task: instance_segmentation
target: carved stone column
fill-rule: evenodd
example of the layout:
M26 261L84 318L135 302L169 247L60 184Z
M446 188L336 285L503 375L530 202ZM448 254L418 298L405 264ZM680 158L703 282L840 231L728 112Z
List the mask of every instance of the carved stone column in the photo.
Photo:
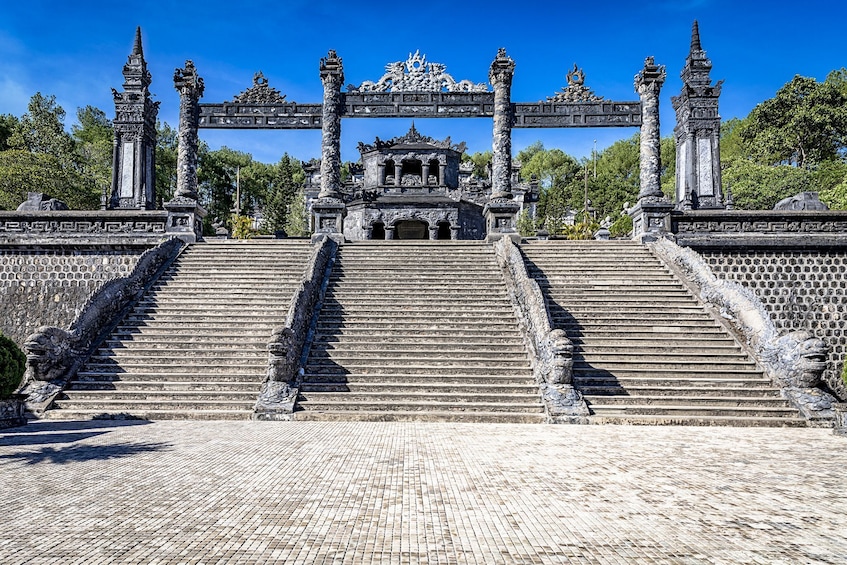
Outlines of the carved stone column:
M387 226L386 224L385 229L385 239L387 240L391 240L395 239L395 226Z
M103 208L119 208L154 209L156 205L155 198L155 165L156 119L160 102L153 102L149 90L151 79L143 54L140 26L136 31L133 49L123 70L124 79L123 92L112 90L115 106L112 183L109 197L104 194Z
M661 170L659 112L659 93L666 77L665 66L656 65L653 57L647 57L643 70L635 77L635 88L640 97L642 108L642 120L640 140L640 186L639 199L635 206L628 211L633 220L633 238L642 241L650 241L670 231L670 215L673 205L662 195L660 177Z
M402 163L398 162L394 166L394 185L397 187L401 186Z
M438 238L438 233L439 229L437 224L432 226L432 224L428 226L429 232L429 239L432 240L437 240Z
M635 88L640 97L642 108L642 120L640 140L640 187L639 198L662 196L660 180L661 163L660 154L659 95L662 86L666 77L666 71L664 66L656 65L653 57L648 57L645 62L644 69L636 75Z
M187 60L183 69L176 69L174 76L174 85L180 96L180 107L178 137L177 175L177 185L174 197L198 200L197 185L197 161L199 114L199 99L204 94L204 80L198 75L192 60Z
M511 136L512 116L510 94L515 65L514 61L506 55L505 49L501 48L491 66L489 72L489 79L494 89L493 145L492 150L492 198L498 199L505 198L511 198Z
M422 164L422 183L425 187L429 185L428 176L429 178L430 168L429 162L426 162Z
M341 154L340 156L342 98L341 89L344 79L342 60L337 55L334 50L330 50L327 57L320 60L320 77L323 85L322 132L321 188L319 198L338 196L341 184Z
M163 206L168 212L167 231L190 243L202 238L202 219L206 216L206 212L198 203L197 156L198 147L199 99L203 95L204 89L203 79L198 75L192 61L187 59L184 69L176 68L174 76L174 86L180 94L180 112L178 136L177 173L177 185L174 198Z

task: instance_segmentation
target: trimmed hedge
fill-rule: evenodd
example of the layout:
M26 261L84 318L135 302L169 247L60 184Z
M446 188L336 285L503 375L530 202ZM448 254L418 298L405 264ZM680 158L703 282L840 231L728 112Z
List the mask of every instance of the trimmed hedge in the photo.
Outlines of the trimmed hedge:
M26 356L16 343L1 333L0 334L0 398L6 398L14 392L20 385L26 368Z

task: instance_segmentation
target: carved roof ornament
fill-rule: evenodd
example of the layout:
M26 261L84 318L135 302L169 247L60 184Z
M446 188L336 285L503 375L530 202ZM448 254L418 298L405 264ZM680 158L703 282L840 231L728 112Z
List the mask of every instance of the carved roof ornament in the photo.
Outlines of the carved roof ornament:
M369 81L364 81L360 86L348 85L348 91L352 93L367 92L487 92L489 87L484 83L474 83L468 80L456 81L450 74L446 73L446 65L426 62L426 55L421 55L417 49L414 55L410 53L408 58L405 62L399 61L386 65L386 72L377 82Z
M365 144L360 142L358 147L360 152L364 153L372 150L399 148L405 145L418 144L426 144L441 149L449 149L457 151L460 153L464 152L466 148L465 142L454 144L449 136L444 140L439 140L420 134L416 128L413 121L409 131L405 135L385 141L381 140L377 137L373 144Z
M603 100L603 97L595 94L589 88L584 85L585 79L585 74L583 70L578 68L575 62L573 68L566 76L567 82L567 86L562 88L561 92L547 98L547 102L560 102L564 103L581 102L593 102Z
M263 73L260 71L253 75L253 86L245 90L233 98L233 102L237 103L252 104L276 104L289 103L286 99L286 95L281 94L280 91L269 86L267 78L264 77Z

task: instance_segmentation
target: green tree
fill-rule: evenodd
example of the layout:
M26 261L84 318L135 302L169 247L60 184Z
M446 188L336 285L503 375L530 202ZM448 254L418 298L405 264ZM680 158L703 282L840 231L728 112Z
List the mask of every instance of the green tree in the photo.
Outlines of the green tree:
M111 184L111 173L114 132L112 124L103 111L89 105L77 111L78 124L74 124L71 129L74 142L74 146L77 157L76 161L80 172L89 189L100 194Z
M269 187L267 199L263 211L265 232L272 233L279 230L284 230L290 235L296 235L289 231L289 217L295 196L299 188L303 185L305 178L301 163L285 153L275 167L272 181Z
M79 190L85 184L84 180L76 169L63 166L59 159L52 155L16 149L0 152L0 209L13 210L27 198L27 192L42 192L63 201L72 209L97 209L100 203L100 194L93 190Z
M305 187L301 186L295 194L289 204L284 227L287 234L294 237L306 236L310 234L308 213L306 206L306 200Z
M847 140L847 90L845 86L845 69L833 72L822 84L813 78L796 76L779 90L774 97L756 106L742 125L740 134L757 162L770 165L787 164L809 169L824 161L837 159Z
M16 116L9 114L0 115L0 151L4 151L10 148L9 144L9 140L15 130L17 129L19 121Z
M177 179L177 148L178 142L177 131L165 122L158 122L157 127L157 140L155 152L156 163L155 170L155 187L157 208L162 208L164 203L171 200L175 191Z
M235 207L237 179L241 168L247 167L252 161L252 155L224 147L218 150L210 150L205 143L201 143L198 149L198 185L201 203L208 211L207 221L211 222L215 220L229 222L232 212ZM239 212L245 211L247 199L242 196Z
M472 175L478 178L485 179L489 179L489 170L493 154L490 150L483 152L478 152L471 154L463 153L461 158L462 162L469 162L473 163L473 168Z
M24 114L18 122L8 141L10 148L26 150L32 152L53 155L64 165L71 165L75 163L75 145L73 137L65 131L64 122L66 114L63 108L57 104L54 95L44 96L39 92L32 96L28 105L28 112Z

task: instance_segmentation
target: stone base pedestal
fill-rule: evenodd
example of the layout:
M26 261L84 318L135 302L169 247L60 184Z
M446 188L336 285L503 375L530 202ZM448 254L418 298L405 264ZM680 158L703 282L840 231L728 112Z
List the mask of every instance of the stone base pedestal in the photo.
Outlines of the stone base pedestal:
M521 238L516 228L516 220L520 205L512 200L503 198L491 199L484 208L483 213L485 219L487 236L486 241L491 242L496 241L504 237L509 237L514 241L519 243Z
M312 212L314 219L314 233L313 237L323 234L343 234L343 220L345 212L345 206L341 199L330 197L323 197L315 200L312 204Z
M633 239L642 242L654 241L671 232L671 213L674 204L663 198L655 197L648 197L640 199L634 207L629 210L629 214L633 221Z
M168 213L166 229L167 233L181 239L187 243L194 243L202 240L202 220L207 215L207 211L203 208L193 199L181 197L176 197L163 205Z
M834 434L847 437L847 403L838 403L833 405L833 409L835 417L834 430Z
M27 423L25 415L25 396L16 394L7 399L0 399L0 429L22 426Z

